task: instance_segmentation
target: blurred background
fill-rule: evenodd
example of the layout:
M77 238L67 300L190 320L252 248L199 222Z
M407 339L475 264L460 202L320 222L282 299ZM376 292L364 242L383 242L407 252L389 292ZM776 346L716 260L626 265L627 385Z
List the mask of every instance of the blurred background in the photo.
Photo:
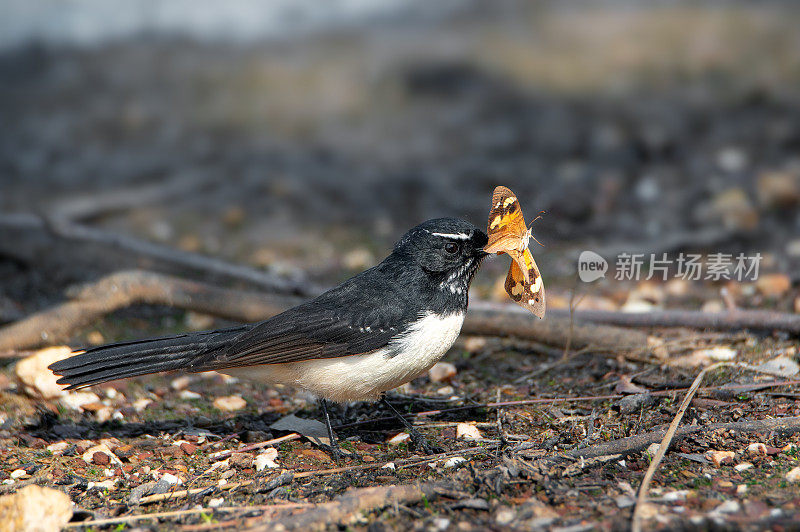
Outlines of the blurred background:
M553 305L564 305L576 283L575 257L588 248L614 261L615 254L689 251L763 254L762 271L781 274L781 285L741 292L741 305L800 310L793 295L800 266L800 12L794 1L554 1L284 0L170 0L4 0L0 12L0 210L6 215L29 213L66 220L329 285L380 261L404 230L430 217L455 216L485 225L492 188L501 183L516 191L529 220L544 211L533 232L545 248L533 245ZM0 298L24 314L62 297L63 286L98 274L86 268L41 272L5 249L0 255ZM476 281L478 296L501 299L507 259L490 260ZM657 306L670 296L686 307L717 299L720 284L699 283L709 296L677 286L648 297ZM600 307L619 307L629 296L612 279L579 288L596 296Z

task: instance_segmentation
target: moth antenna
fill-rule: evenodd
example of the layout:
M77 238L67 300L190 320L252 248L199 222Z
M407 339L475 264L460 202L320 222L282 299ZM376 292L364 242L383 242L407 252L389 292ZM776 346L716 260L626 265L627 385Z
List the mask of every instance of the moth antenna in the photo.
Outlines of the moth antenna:
M535 236L533 236L532 231L532 229L533 223L539 219L543 218L542 214L546 214L546 211L542 210L537 217L532 220L528 229L528 232L531 238L538 244L543 247L545 247L542 243L537 240Z
M530 228L532 228L534 222L538 220L543 218L542 214L546 214L546 211L542 210L543 211L540 211L536 218L535 218L530 222L529 227Z

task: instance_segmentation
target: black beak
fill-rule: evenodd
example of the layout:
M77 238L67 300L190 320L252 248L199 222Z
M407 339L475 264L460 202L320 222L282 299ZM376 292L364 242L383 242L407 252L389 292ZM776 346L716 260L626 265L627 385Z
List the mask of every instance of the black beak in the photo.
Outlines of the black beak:
M472 244L474 248L474 254L477 258L482 259L488 255L490 255L482 249L487 245L488 241L488 236L481 230L476 228L473 232L471 239Z

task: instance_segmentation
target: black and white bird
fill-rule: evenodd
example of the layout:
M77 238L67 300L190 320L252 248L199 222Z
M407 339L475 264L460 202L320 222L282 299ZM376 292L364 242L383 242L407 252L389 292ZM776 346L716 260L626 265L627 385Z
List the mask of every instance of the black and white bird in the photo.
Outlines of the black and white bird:
M427 221L410 230L398 241L390 255L380 263L311 300L261 322L223 329L96 347L51 365L50 369L61 378L57 381L73 389L123 378L174 370L197 372L213 370L266 384L282 383L311 392L322 400L331 440L334 444L325 400L340 402L379 399L386 392L423 374L445 355L459 334L467 311L469 286L486 253L487 235L470 223L452 218L440 218Z

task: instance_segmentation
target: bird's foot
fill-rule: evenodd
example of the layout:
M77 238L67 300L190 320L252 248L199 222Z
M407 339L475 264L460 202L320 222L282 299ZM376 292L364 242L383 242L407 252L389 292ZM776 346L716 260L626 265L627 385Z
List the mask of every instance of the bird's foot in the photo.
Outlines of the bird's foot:
M436 445L429 442L420 432L413 428L409 429L409 434L416 449L427 455L441 454L445 450L437 445Z
M414 427L412 423L408 420L389 403L384 394L381 399L383 403L387 406L396 418L405 426L416 449L421 451L427 455L439 454L445 451L438 446L430 444L425 437Z
M331 457L337 465L341 465L345 460L345 455L337 443L334 443L330 445L323 444L319 444L319 447L324 451L331 455Z

